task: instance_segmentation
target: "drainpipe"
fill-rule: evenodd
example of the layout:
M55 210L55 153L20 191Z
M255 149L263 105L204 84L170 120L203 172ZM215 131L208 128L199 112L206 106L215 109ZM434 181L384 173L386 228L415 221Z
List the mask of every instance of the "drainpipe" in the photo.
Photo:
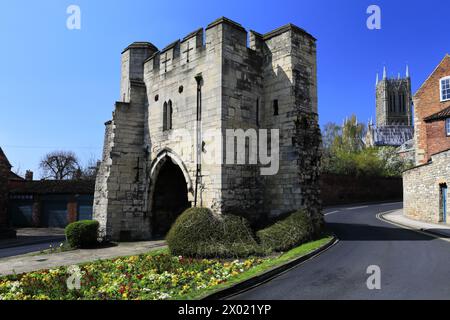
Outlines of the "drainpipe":
M200 72L195 77L197 84L197 102L196 135L196 167L195 190L194 207L197 207L198 195L198 186L201 175L201 163L202 147L201 124L201 106L202 108L201 101L201 93L202 95L201 88L203 78Z

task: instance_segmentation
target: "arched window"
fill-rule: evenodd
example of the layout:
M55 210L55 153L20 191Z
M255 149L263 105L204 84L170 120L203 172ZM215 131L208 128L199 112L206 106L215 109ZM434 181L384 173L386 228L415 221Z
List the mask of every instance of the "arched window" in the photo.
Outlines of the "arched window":
M407 104L406 95L404 92L403 97L403 110L405 114L407 111Z
M172 129L172 121L173 111L172 102L170 99L168 103L167 118L167 129L170 130Z
M393 99L393 95L391 92L389 95L389 112L393 112L394 103Z
M274 99L276 100L273 100L273 114L274 116L278 116L279 114L279 112L278 99Z
M167 122L167 102L164 102L163 107L163 131L167 130L167 126L166 128Z
M170 99L168 102L164 102L163 109L163 131L170 130L172 129L172 115L173 113L172 102Z
M401 112L404 113L405 113L405 94L403 93L401 93L401 102L400 104L401 108Z

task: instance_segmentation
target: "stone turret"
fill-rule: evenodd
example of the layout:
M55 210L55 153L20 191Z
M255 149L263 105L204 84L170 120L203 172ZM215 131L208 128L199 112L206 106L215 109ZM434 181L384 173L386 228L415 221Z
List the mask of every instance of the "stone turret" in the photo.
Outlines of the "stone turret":
M134 42L124 49L122 53L121 62L121 85L120 102L130 102L131 94L131 83L136 82L143 81L143 65L144 61L159 50L152 44L148 42Z

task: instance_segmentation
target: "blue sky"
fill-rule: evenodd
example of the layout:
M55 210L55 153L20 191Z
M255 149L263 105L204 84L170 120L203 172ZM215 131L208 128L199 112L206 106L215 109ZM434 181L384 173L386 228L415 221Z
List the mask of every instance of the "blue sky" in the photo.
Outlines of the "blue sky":
M389 75L396 76L399 71L404 75L406 63L410 65L414 92L449 50L448 22L449 2L436 0L421 1L309 0L246 1L242 0L210 1L96 0L44 0L38 1L11 0L3 2L0 14L0 35L2 42L0 53L0 144L16 169L38 171L38 162L45 153L57 149L74 150L85 163L90 157L100 158L103 141L104 122L110 119L114 101L119 99L120 65L120 52L132 41L149 41L161 48L179 38L221 16L225 16L239 22L246 28L264 33L291 22L307 30L318 39L318 75L320 124L332 121L340 123L348 115L355 113L362 122L374 116L374 88L376 72L382 72L383 65L387 66ZM369 30L366 26L366 9L372 3L381 7L382 30ZM81 30L68 30L66 9L71 3L81 7Z

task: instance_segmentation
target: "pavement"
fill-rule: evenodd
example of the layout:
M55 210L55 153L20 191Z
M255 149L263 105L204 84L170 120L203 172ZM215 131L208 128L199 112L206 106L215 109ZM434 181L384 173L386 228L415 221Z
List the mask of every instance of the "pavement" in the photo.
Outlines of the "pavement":
M386 220L414 230L430 233L440 237L446 238L450 238L450 225L446 224L437 224L424 222L412 219L407 217L403 215L403 210L399 209L382 215L382 218Z
M45 269L49 269L61 266L66 266L99 260L100 259L109 259L122 256L126 256L142 254L147 252L165 247L165 241L144 241L140 242L119 243L118 245L104 248L90 249L82 249L50 254L25 255L5 258L0 258L0 276L17 273L17 274Z
M379 214L401 209L403 203L386 203L384 204L345 206L325 209L325 217L327 228L337 236L339 242L312 259L271 280L231 298L238 300L309 300L313 299L338 300L355 299L359 300L398 299L450 299L450 239L432 235L383 220ZM375 279L379 279L380 286L372 287Z

